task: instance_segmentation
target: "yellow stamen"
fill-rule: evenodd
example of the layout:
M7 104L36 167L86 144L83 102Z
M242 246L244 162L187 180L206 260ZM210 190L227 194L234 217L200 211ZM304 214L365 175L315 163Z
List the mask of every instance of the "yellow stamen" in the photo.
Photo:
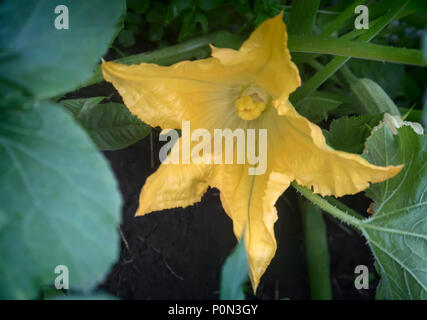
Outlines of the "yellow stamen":
M235 103L236 110L239 117L245 120L253 120L259 117L266 108L267 96L259 90L255 90L255 89L251 87L244 90L241 97L236 100Z

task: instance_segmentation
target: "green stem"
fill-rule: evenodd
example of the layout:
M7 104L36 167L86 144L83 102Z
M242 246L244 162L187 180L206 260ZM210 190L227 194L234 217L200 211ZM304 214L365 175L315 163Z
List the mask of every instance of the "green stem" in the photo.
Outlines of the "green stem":
M328 202L342 211L346 213L351 215L360 220L364 220L365 218L365 217L354 210L350 208L340 201L334 197L330 196L328 196L324 198L327 199Z
M298 197L300 205L301 211L302 224L304 232L304 239L310 288L310 296L312 300L332 300L332 291L330 277L330 258L327 237L327 229L320 208L314 205L302 197Z
M351 58L349 57L334 57L323 69L318 72L311 78L302 86L295 91L291 96L291 101L295 104L313 92L320 86L329 78L341 67ZM383 29L392 21L396 18L396 17L403 9L407 4L409 0L405 1L406 2L395 1L395 4L389 12L380 18L378 22L372 27L361 35L357 41L364 42L368 42Z
M350 5L342 12L341 12L337 18L328 25L326 27L321 33L321 35L329 35L335 30L342 28L350 28L353 23L354 19L350 19L354 16L354 9L357 5L362 4L366 2L366 0L356 0ZM377 4L369 4L370 27L372 28L377 21L387 12L390 7L390 1L383 1ZM396 17L396 19L400 19L413 14L417 12L417 5L407 5L404 9L400 11ZM347 37L351 39L356 37L364 32L363 30L353 30L353 31L345 35L343 39Z
M420 66L427 66L427 64L423 58L422 50L401 48L394 47L369 43L362 43L359 41L354 41L340 39L329 37L325 37L301 35L290 35L289 38L288 45L291 52L327 54L339 56L352 57L363 59Z
M292 186L298 191L306 198L315 204L328 213L342 222L347 224L353 227L358 228L362 224L361 220L343 211L329 203L329 202L318 195L313 193L308 189L304 187L299 185L293 181Z
M290 14L290 21L288 25L289 34L311 34L314 26L318 8L320 4L320 0L295 0L292 2L292 6Z
M324 66L324 65L319 62L315 59L313 59L306 62L317 71L321 70ZM342 85L342 82L335 76L337 75L332 75L334 76L331 76L330 80L334 82L334 83L338 85Z
M292 56L292 60L296 63L302 63L306 62L311 59L315 59L321 56L321 54L295 52ZM339 37L340 40L352 40L358 37L367 31L363 30L359 30L355 29ZM378 23L379 19L379 18L369 23L371 27L373 27Z
M355 29L339 37L339 39L346 40L353 40L359 37L365 33L366 33L366 30L362 29ZM378 26L378 23L381 23L381 18L377 18L377 19L370 22L370 28L373 28Z
M318 9L317 12L317 14L334 15L338 15L341 13L337 11L326 10ZM292 9L292 5L285 5L281 6L283 10L288 9Z

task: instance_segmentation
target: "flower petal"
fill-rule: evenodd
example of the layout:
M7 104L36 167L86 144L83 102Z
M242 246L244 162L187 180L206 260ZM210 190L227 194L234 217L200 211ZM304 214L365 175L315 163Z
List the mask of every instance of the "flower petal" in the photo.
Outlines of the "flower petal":
M225 65L229 66L244 65L250 75L257 84L267 90L270 94L276 98L282 97L287 99L290 94L301 85L301 81L297 67L292 61L287 45L287 36L286 27L283 21L283 12L275 17L267 20L257 27L256 29L244 43L238 51L226 48L222 49L211 46L212 50L212 56L217 58Z
M121 95L125 104L133 114L137 115L141 120L154 127L159 126L165 129L174 128L180 128L182 120L191 120L192 128L201 127L209 128L209 124L219 118L223 118L222 112L232 109L232 104L236 98L240 85L242 75L237 68L226 68L215 58L201 60L181 62L169 67L158 66L154 64L142 63L138 65L126 65L109 62L102 63L102 69L105 80L111 82Z
M279 196L286 190L293 178L276 172L262 175L248 175L248 165L223 165L215 168L215 173L212 177L210 185L214 186L220 190L221 201L226 212L233 221L233 227L236 237L240 240L243 230L245 230L245 244L248 256L249 266L249 273L254 293L262 277L276 251L276 242L274 232L274 224L277 219L277 213L275 204Z
M403 166L391 166L383 167L372 165L359 155L334 150L326 145L325 139L319 127L297 113L294 108L283 102L278 109L282 110L283 116L275 116L276 127L279 131L280 151L282 156L278 155L281 159L281 172L294 174L298 183L307 187L312 188L314 192L323 195L334 195L338 197L359 192L369 187L369 182L375 183L389 179L399 173Z
M208 188L208 182L212 169L211 165L203 164L161 164L157 171L147 178L140 195L139 207L136 213L137 217L154 211L179 207L186 207L200 201L202 197ZM181 145L181 139L176 143ZM172 149L171 154L175 151Z

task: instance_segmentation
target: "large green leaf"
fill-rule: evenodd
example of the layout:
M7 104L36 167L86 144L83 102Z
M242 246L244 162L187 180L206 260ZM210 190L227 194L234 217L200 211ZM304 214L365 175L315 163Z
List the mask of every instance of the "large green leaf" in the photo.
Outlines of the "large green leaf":
M352 94L352 98L355 100L358 112L361 114L370 114L387 113L394 116L400 116L400 112L394 102L381 87L374 81L365 77L360 79L356 78L350 82L350 89Z
M369 136L372 129L374 127L383 119L383 114L371 115L348 117L342 117L331 122L329 131L323 130L324 135L328 145L337 150L339 150L354 153L362 153L366 140Z
M61 101L62 105L72 112L76 119L83 127L91 137L100 150L115 150L124 148L135 143L148 135L151 131L151 127L145 124L134 115L131 114L127 107L119 103L113 103L99 104L105 97L93 97L95 98L65 100Z
M43 285L53 285L56 275L53 271L57 265L66 265L69 270L69 287L85 291L89 290L103 278L118 256L119 244L117 229L119 222L121 202L117 185L107 163L81 128L77 125L69 114L59 106L43 102L28 110L9 110L1 113L0 133L0 209L5 214L7 219L0 232L0 298L24 299L37 297Z
M339 94L329 93L330 92L317 91L311 95L306 97L297 103L296 108L299 113L305 117L316 123L327 119L329 112L337 108L344 103L349 102L349 99L345 96Z
M220 297L221 300L244 300L245 296L244 291L244 286L248 279L248 273L249 269L247 255L244 242L243 237L242 238L232 253L227 259L223 266L221 274Z
M0 209L0 231L5 224L6 226L7 218L6 213L4 212Z
M0 1L0 78L15 83L38 98L48 98L72 90L79 84L89 79L92 74L94 66L107 49L119 26L118 21L120 16L124 13L125 1L119 0L77 0L62 2L54 0L31 0L24 3L20 1L10 0ZM54 23L59 14L55 14L55 9L59 4L64 4L68 7L69 19L69 29L56 29Z
M367 149L365 157L372 163L379 165L393 165L404 164L402 171L395 177L384 182L372 185L367 194L374 202L374 216L362 222L360 227L370 246L375 256L379 271L381 275L381 280L377 294L377 298L400 299L427 299L427 156L427 141L425 135L419 136L410 127L406 126L398 130L398 134L394 136L388 128L383 127L375 132L367 141Z
M394 99L399 96L403 95L403 81L405 77L405 68L403 65L373 61L369 61L357 59L352 59L354 60L349 61L349 66L354 75L359 78L368 78L374 81L383 88L390 97L390 98Z

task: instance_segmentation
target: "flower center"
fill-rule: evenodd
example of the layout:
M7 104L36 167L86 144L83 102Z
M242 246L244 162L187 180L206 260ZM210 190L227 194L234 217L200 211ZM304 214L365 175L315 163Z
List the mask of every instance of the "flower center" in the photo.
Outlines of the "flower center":
M251 86L243 90L239 98L235 101L235 105L238 116L242 119L247 120L253 120L259 117L266 108L268 100L268 94L263 90L257 87Z

